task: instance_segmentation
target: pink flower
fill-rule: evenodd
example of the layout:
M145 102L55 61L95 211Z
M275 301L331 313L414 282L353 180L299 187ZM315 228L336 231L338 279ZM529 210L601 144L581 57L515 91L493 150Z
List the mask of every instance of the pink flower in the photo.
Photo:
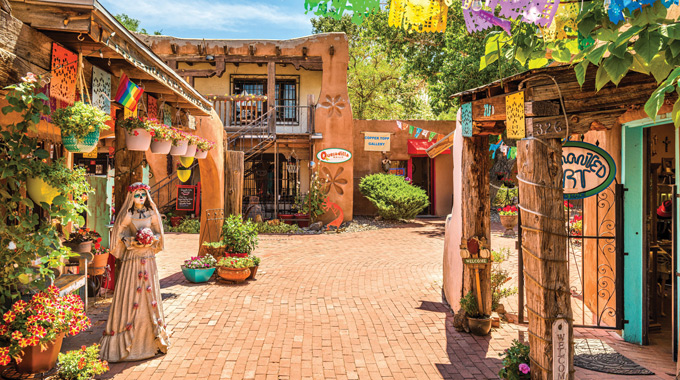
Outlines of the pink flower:
M525 363L521 363L519 366L519 371L523 373L524 374L528 374L530 371L530 366Z

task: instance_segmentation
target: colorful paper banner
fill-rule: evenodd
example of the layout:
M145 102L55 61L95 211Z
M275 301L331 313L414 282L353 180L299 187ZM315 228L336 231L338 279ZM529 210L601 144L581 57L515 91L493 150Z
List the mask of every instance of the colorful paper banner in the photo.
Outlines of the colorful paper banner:
M506 96L506 127L507 137L511 139L521 139L525 137L525 121L524 98L524 91Z
M78 55L55 43L52 43L52 53L51 66L52 76L50 82L50 96L55 99L59 100L71 105L75 102Z
M466 103L461 106L461 121L462 133L463 137L472 137L473 132L472 109L472 103Z

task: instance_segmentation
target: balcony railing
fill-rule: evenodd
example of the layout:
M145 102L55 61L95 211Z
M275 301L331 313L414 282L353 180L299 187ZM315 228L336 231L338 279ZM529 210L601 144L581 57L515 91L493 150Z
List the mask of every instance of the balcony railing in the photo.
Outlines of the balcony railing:
M255 124L262 125L255 122L266 113L266 104L261 101L252 101L245 105L236 105L234 101L217 98L213 102L213 106L219 116L226 131L231 132L241 131L242 127ZM279 134L309 134L314 133L314 112L315 106L276 106L276 116L275 129L274 133Z

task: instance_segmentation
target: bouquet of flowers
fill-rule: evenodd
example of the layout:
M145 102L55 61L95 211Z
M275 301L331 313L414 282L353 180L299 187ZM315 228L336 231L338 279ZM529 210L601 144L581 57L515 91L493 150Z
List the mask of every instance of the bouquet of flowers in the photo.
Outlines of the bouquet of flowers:
M206 269L213 268L217 264L217 260L211 255L206 255L202 257L192 257L184 262L183 266L188 269Z
M143 228L139 230L138 230L136 234L135 239L138 243L144 246L149 246L153 243L155 238L153 232L150 228Z
M516 206L506 205L505 207L497 209L500 216L516 216L518 212L518 208Z

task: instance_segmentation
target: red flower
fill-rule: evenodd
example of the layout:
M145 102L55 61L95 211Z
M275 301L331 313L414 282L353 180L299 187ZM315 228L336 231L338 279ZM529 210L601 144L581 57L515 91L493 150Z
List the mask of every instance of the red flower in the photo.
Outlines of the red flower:
M16 317L16 315L10 310L3 315L3 319L6 323L10 323L14 321Z
M37 346L39 343L39 338L36 336L34 335L28 338L27 339L28 345L31 346Z
M14 340L18 341L22 339L23 338L23 334L19 331L15 331L11 334L11 338Z
M82 351L86 351L86 348L88 348L84 345L82 345L81 348Z
M134 136L139 136L139 132L135 130L134 132Z
M0 323L0 335L4 335L8 332L9 328L7 325L1 325Z
M4 365L2 366L8 365L11 361L11 357L8 355L0 355L0 365Z

